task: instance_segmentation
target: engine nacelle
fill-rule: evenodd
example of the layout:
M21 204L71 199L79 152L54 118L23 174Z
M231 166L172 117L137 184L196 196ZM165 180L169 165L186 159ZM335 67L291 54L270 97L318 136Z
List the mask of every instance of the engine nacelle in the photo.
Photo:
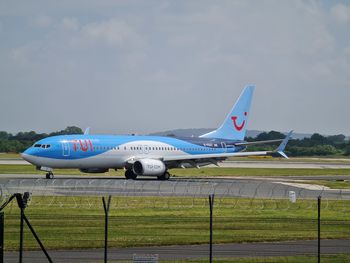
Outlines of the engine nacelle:
M150 159L141 159L133 163L132 169L135 174L140 176L144 175L149 176L158 176L164 174L166 170L166 166L165 165L162 161L158 160Z
M106 168L86 168L82 169L78 169L82 172L85 173L104 173L108 171L110 169Z

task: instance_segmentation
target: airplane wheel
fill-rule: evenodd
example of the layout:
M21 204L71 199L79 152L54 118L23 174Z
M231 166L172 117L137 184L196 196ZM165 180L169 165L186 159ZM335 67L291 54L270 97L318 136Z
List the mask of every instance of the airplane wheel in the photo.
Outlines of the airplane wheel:
M47 174L46 172L46 179L53 179L54 177L53 173L52 172L48 172Z
M160 180L169 180L170 178L170 173L166 171L163 175L156 177Z
M138 175L134 174L132 170L126 170L125 173L126 180L127 178L128 180L131 179L135 180L137 176Z

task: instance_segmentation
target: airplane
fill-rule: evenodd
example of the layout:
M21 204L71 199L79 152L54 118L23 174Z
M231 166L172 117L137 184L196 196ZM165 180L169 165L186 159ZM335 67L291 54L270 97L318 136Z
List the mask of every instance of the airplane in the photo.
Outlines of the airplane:
M284 139L252 142L244 141L252 98L255 86L249 84L244 89L238 99L220 127L213 131L197 137L182 138L178 137L152 136L122 135L91 135L88 127L84 134L66 135L48 137L36 142L21 154L23 159L36 166L38 170L46 171L46 179L54 178L53 169L60 168L75 168L85 173L103 173L111 169L125 169L125 179L135 179L139 176L153 176L161 180L168 180L170 176L169 169L176 168L188 168L205 166L212 164L219 166L218 163L230 157L275 155L277 153L285 158L288 158L284 150L291 136L292 130ZM245 152L247 146L251 145L282 142L275 151L265 151Z

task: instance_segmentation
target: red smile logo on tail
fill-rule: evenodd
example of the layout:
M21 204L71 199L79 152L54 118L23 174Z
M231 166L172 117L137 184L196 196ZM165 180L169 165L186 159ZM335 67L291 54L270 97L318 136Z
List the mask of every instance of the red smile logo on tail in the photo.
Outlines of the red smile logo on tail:
M241 131L244 127L245 125L245 119L240 126L239 124L238 126L237 121L238 117L236 116L232 116L231 118L233 122L233 124L235 128L237 131ZM244 112L244 116L247 116L247 112Z

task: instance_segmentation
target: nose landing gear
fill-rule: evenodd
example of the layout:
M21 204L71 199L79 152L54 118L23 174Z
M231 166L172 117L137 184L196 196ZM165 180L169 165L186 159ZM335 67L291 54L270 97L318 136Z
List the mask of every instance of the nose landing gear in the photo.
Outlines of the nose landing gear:
M53 175L52 171L50 171L46 173L46 179L54 179L54 175Z

